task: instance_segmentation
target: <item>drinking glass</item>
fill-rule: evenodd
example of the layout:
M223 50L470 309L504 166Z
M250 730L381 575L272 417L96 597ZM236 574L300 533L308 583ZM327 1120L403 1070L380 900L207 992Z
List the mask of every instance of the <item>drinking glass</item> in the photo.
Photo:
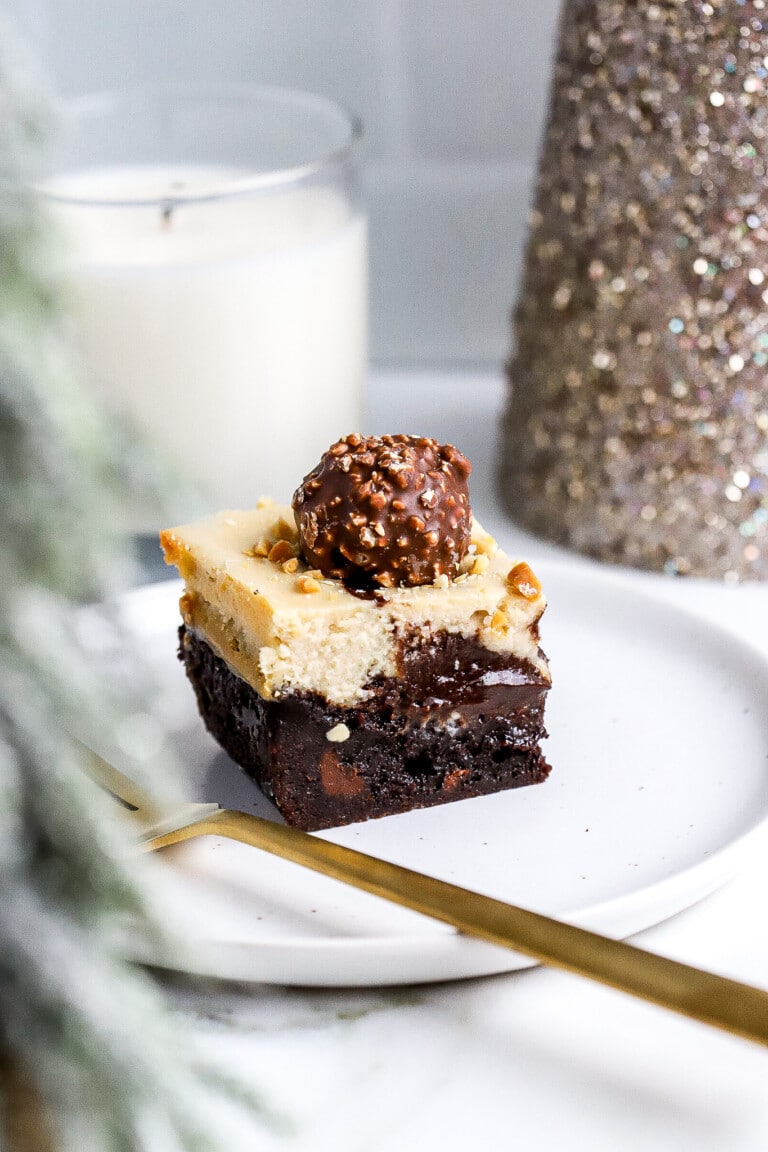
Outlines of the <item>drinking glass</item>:
M367 228L356 187L361 129L359 120L326 99L297 91L249 86L222 86L193 89L162 85L144 90L84 97L67 106L62 146L43 192L64 236L71 283L76 335L87 376L106 401L146 430L197 482L209 507L249 507L264 493L285 501L331 441L360 427L362 394L367 362ZM200 511L181 496L178 520Z

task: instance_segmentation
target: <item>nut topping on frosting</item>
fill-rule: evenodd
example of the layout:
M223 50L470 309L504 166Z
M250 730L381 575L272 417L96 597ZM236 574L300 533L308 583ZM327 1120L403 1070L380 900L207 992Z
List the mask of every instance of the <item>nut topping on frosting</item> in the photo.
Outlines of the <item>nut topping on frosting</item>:
M453 445L439 445L434 439L403 435L370 437L353 434L331 446L294 494L293 505L303 558L326 576L353 581L368 580L385 587L434 583L439 577L454 578L470 544L471 514L467 481L472 465Z
M524 562L519 562L511 568L507 576L507 583L513 593L522 597L527 600L535 600L541 595L542 587L540 582L528 564Z

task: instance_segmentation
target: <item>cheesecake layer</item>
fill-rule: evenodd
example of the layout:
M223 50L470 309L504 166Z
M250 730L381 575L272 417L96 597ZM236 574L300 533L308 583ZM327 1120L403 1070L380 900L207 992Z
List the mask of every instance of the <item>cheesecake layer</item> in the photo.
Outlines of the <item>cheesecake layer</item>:
M445 637L460 637L488 653L527 667L548 685L550 672L538 642L538 621L547 603L542 592L521 594L507 578L515 563L475 521L473 525L471 549L456 580L441 579L429 586L358 590L310 571L295 555L296 533L290 508L267 503L250 511L225 511L210 519L164 531L161 540L167 563L176 565L187 586L181 604L184 624L265 701L277 701L305 693L342 708L355 707L375 698L379 683L400 679L410 654L432 648L445 646Z

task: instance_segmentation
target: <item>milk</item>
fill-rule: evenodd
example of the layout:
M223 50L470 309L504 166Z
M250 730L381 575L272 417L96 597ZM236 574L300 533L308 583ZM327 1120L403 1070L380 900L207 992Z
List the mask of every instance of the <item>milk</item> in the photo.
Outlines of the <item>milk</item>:
M48 202L64 231L70 259L77 332L87 373L98 391L175 455L207 493L211 507L249 507L264 493L285 501L332 441L360 427L362 389L367 359L367 254L365 222L335 190L303 187L234 192L240 175L230 170L145 167L89 170L63 175L46 186L54 194L81 198L88 203ZM230 194L217 199L214 192L225 184ZM179 519L198 510L179 507ZM214 197L183 202L187 195ZM96 203L126 199L131 204Z

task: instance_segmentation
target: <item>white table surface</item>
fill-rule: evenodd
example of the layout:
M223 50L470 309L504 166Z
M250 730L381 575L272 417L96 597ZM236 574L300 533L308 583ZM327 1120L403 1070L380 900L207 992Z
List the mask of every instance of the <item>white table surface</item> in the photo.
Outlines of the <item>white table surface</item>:
M232 1152L285 1149L301 1152L386 1152L509 1149L640 1152L685 1149L694 1152L764 1152L768 1145L768 1051L572 976L538 968L508 975L449 984L389 990L307 990L221 985L170 987L177 1004L194 1012L195 1028L209 1053L259 1091L281 1119L275 1127L255 1124L235 1111L218 1117ZM473 461L472 500L477 517L511 550L531 560L562 553L516 530L494 498L492 475L503 383L491 373L376 372L372 388L370 431L423 433L457 443ZM697 906L636 938L640 946L768 988L768 842L748 872ZM768 654L768 585L729 587L703 581L677 580L621 570L621 578L718 620Z

